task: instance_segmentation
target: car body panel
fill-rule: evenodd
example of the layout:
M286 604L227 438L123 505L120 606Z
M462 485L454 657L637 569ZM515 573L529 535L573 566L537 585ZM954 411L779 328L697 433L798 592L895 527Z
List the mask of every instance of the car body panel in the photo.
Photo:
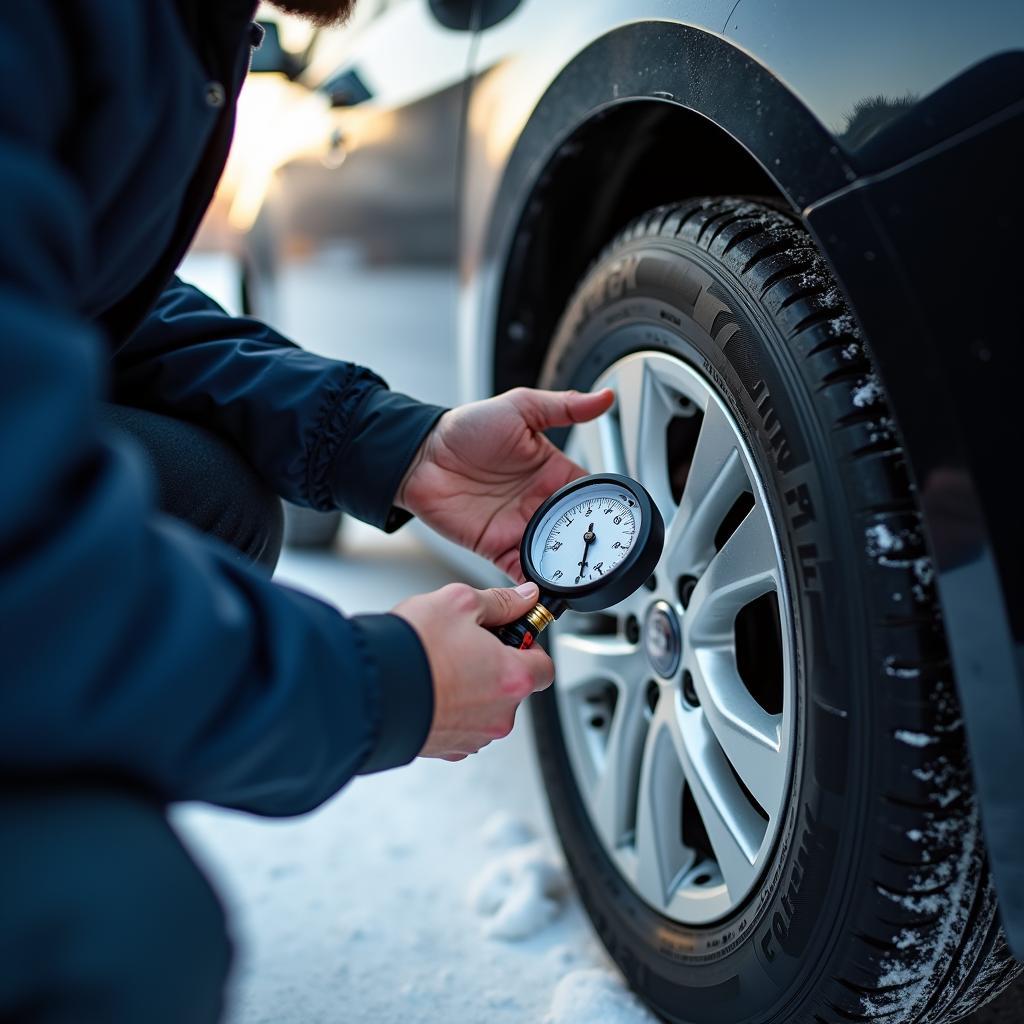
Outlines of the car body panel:
M1020 785L1024 777L1024 545L1020 527L1018 470L1024 435L1020 412L1020 382L1024 377L1024 349L1013 302L1020 290L1020 230L1024 222L1019 170L1006 156L1024 137L1023 100L998 118L884 174L870 177L810 208L807 217L855 302L902 430L924 513L982 812L982 822L1008 937L1017 955L1024 953L1024 811ZM973 179L983 186L984 199L962 183Z
M830 130L858 173L876 172L961 131L1018 99L1024 76L1021 48L1024 43L1024 5L997 0L966 4L949 2L892 4L881 0L864 0L855 4L823 4L814 0L738 0L725 28L725 35L761 62ZM929 117L928 122L910 131L908 121L921 116L920 103L973 67L1016 52L1009 75L984 76L961 94L962 102L943 108L941 117ZM870 145L873 134L902 120L899 131L889 132L884 146Z
M310 349L372 365L395 388L436 403L451 404L458 400L454 364L456 331L459 146L471 34L444 29L431 14L427 0L396 0L354 32L327 30L320 34L302 82L312 100L320 99L318 120L305 145L275 165L258 218L245 244L247 269L253 284L254 312L268 316ZM332 108L328 98L334 81L354 73L366 96L354 105ZM337 331L325 336L317 308L327 295L337 305ZM424 354L423 363L407 358L410 347Z

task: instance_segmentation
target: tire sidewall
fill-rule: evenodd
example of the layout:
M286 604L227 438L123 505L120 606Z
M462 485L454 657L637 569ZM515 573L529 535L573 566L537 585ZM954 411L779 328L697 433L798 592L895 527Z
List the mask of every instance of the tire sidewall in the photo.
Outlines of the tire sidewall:
M595 926L634 987L667 1016L690 1021L760 1020L799 1010L800 994L821 971L840 931L854 857L862 791L855 724L868 720L869 688L865 685L869 640L863 614L863 582L851 537L849 509L826 431L816 413L810 387L772 318L727 267L688 242L636 240L621 245L591 271L572 302L553 341L542 376L541 386L589 390L603 371L631 352L655 350L678 356L698 369L727 403L745 438L761 477L782 550L794 631L795 707L794 761L785 820L762 880L738 911L711 926L688 929L655 912L625 884L592 830L566 756L553 694L544 694L534 708L535 729L551 802L571 869Z

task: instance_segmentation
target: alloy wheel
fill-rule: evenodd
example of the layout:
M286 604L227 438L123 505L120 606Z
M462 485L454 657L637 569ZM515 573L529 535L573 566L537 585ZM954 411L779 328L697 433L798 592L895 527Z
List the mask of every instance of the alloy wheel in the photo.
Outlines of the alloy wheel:
M648 487L666 522L664 554L647 586L605 614L565 614L552 635L556 700L570 764L592 824L607 854L634 890L657 911L684 925L703 925L731 913L749 896L768 861L787 807L794 752L795 689L791 615L779 542L756 465L733 415L710 382L686 361L661 351L637 352L614 363L594 385L616 391L613 412L594 423L575 426L568 439L567 451L589 471L627 473Z

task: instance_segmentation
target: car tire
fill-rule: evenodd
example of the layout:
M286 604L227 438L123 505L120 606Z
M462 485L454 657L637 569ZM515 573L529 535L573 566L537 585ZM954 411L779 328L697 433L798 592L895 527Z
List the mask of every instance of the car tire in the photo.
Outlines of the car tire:
M966 1020L966 1024L1020 1024L1024 1019L1024 985L1019 981L1006 989L1002 994L971 1014Z
M578 891L598 934L636 992L665 1019L693 1024L820 1024L866 1020L922 1024L959 1019L1009 984L1021 970L1005 944L983 845L962 725L915 492L880 378L842 294L798 217L766 203L718 197L661 207L634 221L599 257L572 297L550 347L540 384L588 391L618 366L680 364L728 413L752 468L781 554L778 601L791 609L779 643L791 651L790 758L784 799L767 820L775 830L756 883L722 917L692 924L646 898L623 872L618 849L602 840L569 738L557 632L551 628L556 685L532 701L536 744L553 816ZM664 442L675 502L686 492L685 466L658 433L624 461L633 472ZM594 643L643 644L636 625L614 612L593 618ZM709 722L713 710L689 705L662 679L653 698L668 722L695 712ZM649 717L641 754L630 762L643 804L644 759L654 742ZM625 689L617 681L612 705L593 717L607 733ZM693 856L713 864L718 853L705 834ZM672 566L665 564L652 585L673 594ZM646 668L625 685L651 688ZM723 880L714 891L728 903L733 890ZM688 609L668 595L684 624ZM740 791L755 802L731 763ZM613 414L627 416L622 393Z

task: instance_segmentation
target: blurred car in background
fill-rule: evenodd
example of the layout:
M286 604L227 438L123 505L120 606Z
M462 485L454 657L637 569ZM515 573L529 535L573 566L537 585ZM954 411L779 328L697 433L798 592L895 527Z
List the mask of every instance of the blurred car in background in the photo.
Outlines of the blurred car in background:
M614 414L559 438L588 469L627 471L649 487L669 524L665 556L645 590L606 614L564 616L550 639L557 683L532 706L538 753L566 858L597 931L636 991L667 1020L697 1022L954 1021L1001 992L1020 972L1006 944L1024 952L1024 693L1020 643L1024 555L1013 483L1022 431L1015 406L1022 351L1011 305L1019 287L1022 204L1018 165L1024 122L1024 7L993 0L964 5L664 0L549 4L536 0L395 0L361 6L359 20L291 46L274 31L255 58L221 210L238 255L247 306L305 344L374 365L394 386L438 403L474 399L518 385L616 389Z

